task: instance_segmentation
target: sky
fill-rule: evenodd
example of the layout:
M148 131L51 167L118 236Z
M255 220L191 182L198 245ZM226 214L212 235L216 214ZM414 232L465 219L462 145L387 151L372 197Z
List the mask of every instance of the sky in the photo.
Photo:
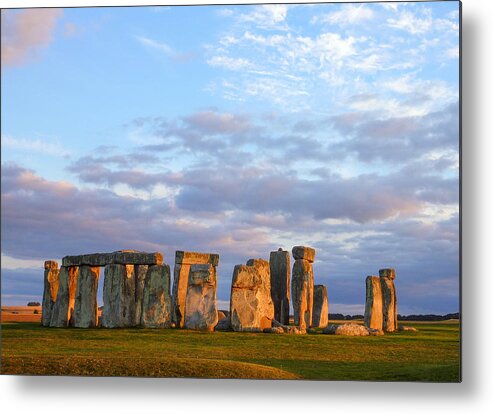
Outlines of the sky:
M217 296L220 308L227 308L234 266L255 257L268 260L270 251L304 245L316 248L315 283L327 285L330 313L363 314L366 276L378 274L380 268L395 267L399 313L450 313L459 311L459 2L453 1L415 3L355 3L343 4L187 6L2 10L1 109L1 305L24 305L43 296L43 260L61 260L62 256L127 249L164 252L165 262L173 267L175 250L220 253Z

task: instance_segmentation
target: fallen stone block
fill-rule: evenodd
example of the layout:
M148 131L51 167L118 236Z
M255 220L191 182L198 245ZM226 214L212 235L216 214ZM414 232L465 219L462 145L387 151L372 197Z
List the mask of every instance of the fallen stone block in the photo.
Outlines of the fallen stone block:
M398 331L404 331L417 332L418 330L416 328L408 326L400 325L398 327Z
M352 323L346 324L331 324L326 327L323 331L324 334L331 334L349 336L370 336L369 330L365 326Z

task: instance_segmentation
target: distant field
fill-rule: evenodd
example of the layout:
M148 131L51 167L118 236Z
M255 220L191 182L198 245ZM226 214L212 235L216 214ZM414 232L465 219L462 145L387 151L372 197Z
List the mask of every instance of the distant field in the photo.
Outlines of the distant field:
M345 337L320 334L286 335L222 332L210 333L170 329L62 329L44 328L36 323L2 323L2 374L119 376L231 378L352 380L457 382L459 378L459 326L458 322L432 323L418 323L406 322L405 325L417 327L418 332L400 332L378 337Z

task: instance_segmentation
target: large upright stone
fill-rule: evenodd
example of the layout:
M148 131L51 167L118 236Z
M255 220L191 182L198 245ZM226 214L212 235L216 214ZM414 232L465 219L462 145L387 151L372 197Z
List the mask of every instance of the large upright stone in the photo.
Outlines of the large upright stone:
M294 313L294 324L305 329L312 325L313 300L314 278L312 264L310 260L314 260L315 253L314 249L302 246L297 246L293 248L293 256L297 258L293 266L291 292L292 290L292 301ZM300 258L305 256L307 259Z
M135 291L135 316L134 325L140 325L142 321L142 313L144 292L146 275L149 267L148 265L135 265L135 280L136 284ZM160 265L150 265L153 266L162 266ZM169 280L168 282L168 288L169 286Z
M236 265L233 273L230 303L230 310L231 326L234 331L262 332L266 328L271 328L274 317L274 307L271 296L270 273L270 267L269 262L261 259L250 259L246 265Z
M278 321L282 324L289 325L290 295L290 255L288 251L285 251L280 248L278 251L274 251L270 253L270 261L269 259L270 270L271 295L274 307L274 319Z
M177 327L182 328L184 325L184 314L187 294L190 266L194 264L210 264L214 267L217 267L219 262L219 255L215 254L191 252L180 251L176 251L175 258L174 277L173 281L172 298L173 304L172 315L173 321Z
M58 263L55 261L44 261L44 286L42 308L42 326L49 326L50 324L52 311L55 304L59 285L59 275L60 271L58 268Z
M189 278L188 283L186 299L184 319L184 327L188 329L203 330L212 331L217 323L218 319L217 313L216 294L217 282L216 267L211 264L195 264L190 266Z
M314 288L313 311L312 323L312 327L326 328L328 322L328 299L326 286L322 285L315 285Z
M381 282L379 276L367 276L366 281L366 298L364 320L364 325L368 328L382 330L383 326L382 295Z
M75 301L73 317L74 321L74 327L81 328L93 328L97 326L98 322L97 294L99 277L100 275L100 267L80 266L79 271L78 284L77 282Z
M55 304L53 307L51 314L50 327L67 327L73 325L73 313L74 309L78 274L78 267L70 267L62 266L60 269L58 290Z
M398 329L397 316L397 300L394 282L395 276L395 269L380 269L379 274L380 278L382 301L383 325L383 330L387 332L393 332Z
M112 264L121 264L123 265L132 264L151 265L163 263L163 254L159 252L149 253L132 250L123 250L110 253L97 253L74 256L65 256L62 260L62 265L65 266L106 266Z
M103 300L104 304L101 321L101 326L109 328L135 326L135 294L136 286L134 265L111 264L105 267L105 272L103 292Z
M142 326L150 328L166 328L170 327L172 322L171 313L170 278L170 268L167 263L162 265L155 265L149 266L145 278L145 283L143 292L142 309Z

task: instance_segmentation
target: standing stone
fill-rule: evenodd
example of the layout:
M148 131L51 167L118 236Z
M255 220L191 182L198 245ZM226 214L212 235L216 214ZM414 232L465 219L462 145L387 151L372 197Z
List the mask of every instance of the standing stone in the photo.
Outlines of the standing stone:
M230 310L231 326L234 331L240 331L261 332L265 329L271 327L274 316L274 305L271 297L270 272L270 267L269 262L261 259L250 259L246 265L236 265L233 273L230 304Z
M292 277L292 286L291 286L294 315L294 324L304 329L310 327L312 323L313 301L314 278L312 265L315 255L315 250L311 248L302 246L295 246L293 249L293 256L296 260L293 266Z
M59 282L57 295L55 304L53 307L51 314L50 327L67 327L73 325L73 313L74 309L78 274L78 267L72 267L61 266L59 274Z
M216 267L211 264L195 264L190 266L184 318L184 328L191 329L213 331L218 319L217 313L216 294L217 282Z
M279 250L270 253L270 271L271 295L274 307L274 319L278 321L282 324L289 325L290 293L290 256L288 251L283 251L280 247Z
M368 328L382 330L383 324L382 292L381 287L381 282L379 276L367 276L366 281L366 297L364 321L364 325Z
M75 303L73 316L74 322L74 327L81 328L93 328L97 326L98 318L97 298L98 282L100 274L100 267L80 266L79 269L79 275L76 290Z
M144 292L146 275L149 267L148 265L135 265L135 277L136 281L135 294L135 316L134 325L140 325L142 321L142 313ZM168 281L168 289L169 287L169 280ZM167 277L169 278L169 272Z
M149 328L167 328L171 326L171 307L170 284L170 267L166 264L161 265L155 265L149 266L145 278L145 283L143 291L142 308L142 326Z
M326 286L322 285L315 285L314 288L313 311L312 324L313 327L325 328L328 323L328 299Z
M101 321L101 326L109 328L135 326L135 292L136 288L135 275L135 265L110 264L105 266L104 275L105 273L103 292L103 300L104 304Z
M381 288L383 321L383 330L387 332L393 332L398 329L397 316L397 300L394 282L395 276L395 269L380 269L379 271Z
M42 326L49 326L50 324L52 311L55 304L59 285L59 275L60 271L58 268L58 263L55 261L44 261L44 287L42 307Z
M172 314L173 321L177 327L182 328L184 325L184 314L187 295L188 283L190 270L190 266L194 264L210 264L216 268L219 262L219 255L215 254L191 252L180 251L176 251L175 258L174 276L172 294L173 307Z

